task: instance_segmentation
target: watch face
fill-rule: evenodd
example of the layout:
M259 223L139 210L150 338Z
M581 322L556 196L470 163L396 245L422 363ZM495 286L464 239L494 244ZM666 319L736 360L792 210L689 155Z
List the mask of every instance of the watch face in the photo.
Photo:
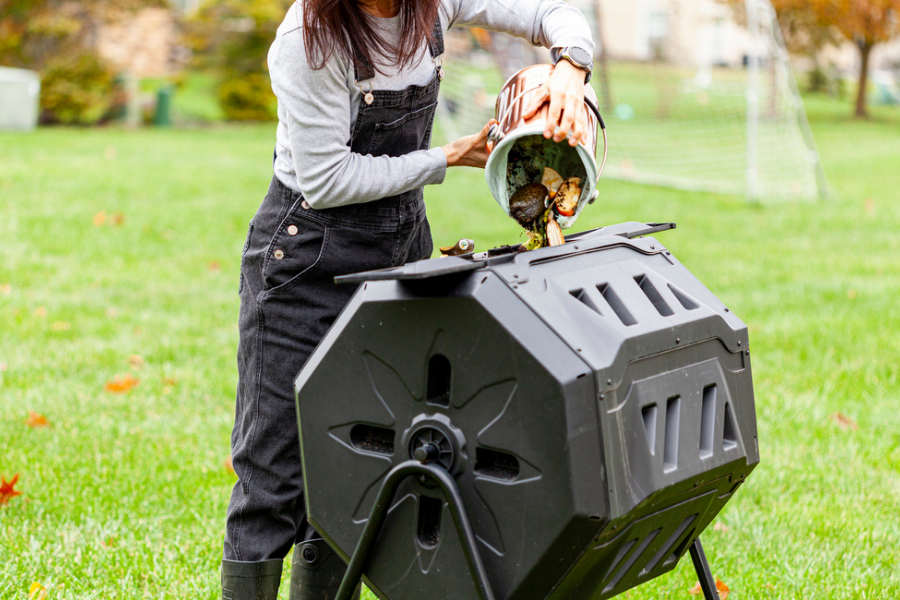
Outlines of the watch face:
M592 58L590 54L585 50L581 48L577 47L569 47L568 50L568 54L577 62L587 67L592 63Z

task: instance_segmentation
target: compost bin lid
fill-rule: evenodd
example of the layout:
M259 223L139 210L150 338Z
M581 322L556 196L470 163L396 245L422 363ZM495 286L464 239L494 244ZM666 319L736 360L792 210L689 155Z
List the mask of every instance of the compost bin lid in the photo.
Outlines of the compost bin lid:
M356 284L372 281L399 280L419 280L458 274L512 262L516 257L523 255L519 251L520 245L514 245L497 248L483 252L415 262L397 267L358 273L336 277L334 282ZM608 244L610 236L630 239L676 228L676 223L653 223L627 222L569 235L565 238L567 243L561 246L543 248L530 251L527 255L536 259L559 258L569 254L579 253Z

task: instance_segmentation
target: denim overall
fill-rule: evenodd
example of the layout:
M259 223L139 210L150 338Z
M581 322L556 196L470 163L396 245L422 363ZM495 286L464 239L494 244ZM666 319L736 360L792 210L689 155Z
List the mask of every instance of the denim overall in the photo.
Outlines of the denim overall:
M353 286L334 284L334 276L394 266L431 257L433 247L421 188L372 202L314 211L303 198L274 177L267 194L251 223L241 262L238 368L239 378L232 443L233 466L239 478L233 489L227 513L224 559L235 561L259 561L284 558L292 545L317 536L305 520L300 451L293 387L294 378L356 290ZM396 91L369 90L363 94L351 140L351 151L360 154L399 156L429 147L442 70L443 37L439 21L429 48L437 69L429 84ZM355 70L357 84L375 76L370 64Z

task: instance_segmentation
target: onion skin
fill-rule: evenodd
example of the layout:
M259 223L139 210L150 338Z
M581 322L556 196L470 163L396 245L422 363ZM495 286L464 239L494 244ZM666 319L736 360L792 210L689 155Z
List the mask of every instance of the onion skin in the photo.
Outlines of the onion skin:
M547 222L546 230L549 246L559 246L565 244L565 240L560 227L556 220L550 215Z

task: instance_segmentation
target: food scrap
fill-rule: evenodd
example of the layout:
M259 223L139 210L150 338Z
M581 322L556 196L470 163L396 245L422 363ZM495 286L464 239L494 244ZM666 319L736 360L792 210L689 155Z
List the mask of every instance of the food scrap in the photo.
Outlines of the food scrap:
M442 247L440 249L442 256L457 256L470 253L474 251L475 245L474 241L470 239L464 238L458 241L454 246Z
M584 167L575 151L562 145L548 142L540 136L527 136L518 140L509 153L507 160L507 186L511 193L509 200L509 214L527 231L528 241L521 247L526 250L565 244L561 227L557 219L561 217L573 217L576 213L583 189L582 183L586 175Z

